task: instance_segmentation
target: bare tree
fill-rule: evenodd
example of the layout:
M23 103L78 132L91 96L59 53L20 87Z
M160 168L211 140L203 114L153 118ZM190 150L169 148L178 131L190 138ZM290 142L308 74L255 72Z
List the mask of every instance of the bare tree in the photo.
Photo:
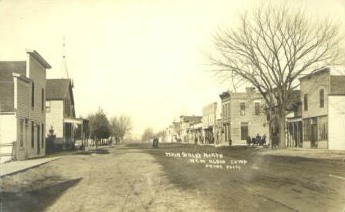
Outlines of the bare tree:
M157 136L161 138L162 142L165 142L166 140L167 134L166 136L166 131L164 130L162 130L158 132L157 135Z
M285 114L287 105L287 101L290 97L291 91L299 86L298 78L318 68L331 65L338 65L344 61L344 55L342 49L343 35L336 24L329 19L318 20L309 18L304 10L297 10L290 8L285 5L270 5L254 8L249 12L245 12L241 18L241 23L239 27L220 30L214 36L216 49L215 53L210 55L211 64L216 67L216 73L234 82L248 83L255 87L264 97L270 117L271 128L274 123L278 126L279 138L279 147L285 148Z
M154 136L154 133L152 128L149 128L145 129L145 130L141 138L141 139L143 142L148 141Z
M126 134L130 133L130 132L132 129L132 122L130 117L125 115L121 115L120 117L113 117L110 119L111 133L112 135L115 139L116 143L122 142Z

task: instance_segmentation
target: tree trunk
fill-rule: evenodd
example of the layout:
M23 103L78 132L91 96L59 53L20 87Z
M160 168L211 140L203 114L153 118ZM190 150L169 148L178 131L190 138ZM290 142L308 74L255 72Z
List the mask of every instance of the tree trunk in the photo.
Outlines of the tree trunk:
M286 148L286 135L285 130L286 126L285 115L285 105L282 100L282 104L281 102L280 107L278 113L279 113L278 116L279 135L279 148L284 149L282 148Z
M286 125L285 121L285 117L280 117L279 122L279 146L282 150L282 148L286 148L286 141L285 126Z

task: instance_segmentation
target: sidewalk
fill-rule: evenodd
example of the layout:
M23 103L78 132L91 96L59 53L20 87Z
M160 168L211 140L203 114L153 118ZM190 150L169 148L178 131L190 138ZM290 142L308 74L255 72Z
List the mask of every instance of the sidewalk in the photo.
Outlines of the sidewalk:
M1 177L12 174L27 170L28 169L36 167L44 164L49 162L61 158L59 157L54 157L50 158L43 158L33 159L21 161L15 161L7 163L4 163L0 164L0 177Z
M49 162L60 158L64 156L73 154L77 154L81 152L89 152L91 153L95 151L114 147L119 145L110 146L108 145L106 146L98 146L97 150L96 147L94 146L90 146L87 151L81 150L79 150L71 152L65 151L59 152L55 154L47 155L43 158L32 159L21 161L16 161L5 163L0 164L0 177L2 177L8 175L17 173L32 168L42 165Z
M264 150L258 154L265 155L275 155L284 156L299 157L308 158L321 159L325 159L341 161L345 162L345 151L338 150L318 149L312 149L292 148L289 148L285 149L270 149Z

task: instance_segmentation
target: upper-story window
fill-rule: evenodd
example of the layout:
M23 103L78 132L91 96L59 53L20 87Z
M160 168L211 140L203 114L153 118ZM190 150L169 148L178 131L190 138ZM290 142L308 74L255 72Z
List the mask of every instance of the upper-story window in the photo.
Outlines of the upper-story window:
M320 103L320 108L323 108L324 106L324 89L322 89L319 91Z
M32 83L32 88L31 103L31 107L34 107L35 101L35 86L33 81Z
M223 104L222 107L222 116L225 117L226 116L225 111L225 104Z
M308 109L308 94L304 94L304 110L307 111Z
M246 110L245 106L245 102L241 102L240 105L240 115L243 116L245 115L245 108Z
M42 97L41 102L41 107L43 113L45 110L45 97L44 90L42 87L41 94Z
M228 102L226 103L224 103L223 106L222 111L223 117L229 117L230 115L230 103Z
M256 116L260 115L260 103L259 102L255 102L255 114Z

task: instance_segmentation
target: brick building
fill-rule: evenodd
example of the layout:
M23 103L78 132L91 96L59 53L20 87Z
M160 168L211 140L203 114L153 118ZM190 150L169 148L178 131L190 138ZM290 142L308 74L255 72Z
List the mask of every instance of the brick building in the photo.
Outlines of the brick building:
M221 99L222 105L222 122L223 126L224 138L227 142L231 139L233 144L240 144L244 145L248 136L252 137L258 134L261 136L266 135L266 139L268 142L269 131L269 127L267 123L267 118L264 112L264 99L260 93L256 92L254 88L246 88L246 92L240 93L234 93L230 91L226 91L219 95Z
M27 61L4 61L0 62L0 130L1 136L0 140L1 154L1 163L11 159L22 160L46 155L45 154L45 123L46 116L45 107L46 85L46 69L52 68L48 63L39 53L34 50L27 50Z
M334 69L326 68L314 71L310 74L300 78L301 97L302 101L303 141L303 148L310 148L345 149L345 129L344 125L345 117L345 107L340 106L344 105L345 97L345 76L343 71L338 71Z

